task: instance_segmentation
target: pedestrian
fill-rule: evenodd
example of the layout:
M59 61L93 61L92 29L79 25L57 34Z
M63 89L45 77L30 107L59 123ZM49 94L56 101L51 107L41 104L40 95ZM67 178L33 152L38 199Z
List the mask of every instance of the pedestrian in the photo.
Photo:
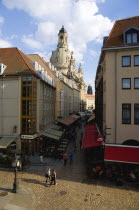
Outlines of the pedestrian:
M82 127L80 131L81 135L81 141L83 137L83 132L84 134Z
M49 167L46 171L46 183L47 183L48 179L50 183L51 173L51 169Z
M21 173L22 169L22 162L20 158L19 163L19 170Z
M72 164L73 158L73 154L71 153L69 154L70 166Z
M63 154L64 166L66 166L68 158L67 154L65 154L67 153Z
M80 141L80 151L82 148L82 138Z
M41 149L40 156L40 163L43 163L43 153Z
M57 170L53 169L51 177L51 186L54 182L54 185L58 184L56 182L56 171Z

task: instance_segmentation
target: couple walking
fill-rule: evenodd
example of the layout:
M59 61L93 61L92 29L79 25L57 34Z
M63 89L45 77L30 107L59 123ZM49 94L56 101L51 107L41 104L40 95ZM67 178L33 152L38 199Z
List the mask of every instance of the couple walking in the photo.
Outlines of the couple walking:
M63 154L64 166L66 166L68 158L68 156L65 152L65 154ZM69 154L70 166L72 162L73 160L73 154L71 153Z
M56 172L54 168L51 174L51 170L49 167L46 171L46 184L49 180L51 186L52 184L56 185Z

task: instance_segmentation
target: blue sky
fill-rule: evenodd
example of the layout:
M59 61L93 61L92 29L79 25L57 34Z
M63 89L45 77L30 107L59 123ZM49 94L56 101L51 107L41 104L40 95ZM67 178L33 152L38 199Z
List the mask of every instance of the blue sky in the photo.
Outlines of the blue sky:
M103 36L108 35L113 25L115 20L129 17L139 15L139 0L50 0L0 0L0 47L17 47L26 54L33 53L38 53L48 61L50 57L52 50L55 50L57 45L57 34L62 25L64 25L68 33L69 48L74 51L74 55L76 59L77 67L81 61L83 67L85 82L92 85L94 91L94 84L95 74L102 44Z

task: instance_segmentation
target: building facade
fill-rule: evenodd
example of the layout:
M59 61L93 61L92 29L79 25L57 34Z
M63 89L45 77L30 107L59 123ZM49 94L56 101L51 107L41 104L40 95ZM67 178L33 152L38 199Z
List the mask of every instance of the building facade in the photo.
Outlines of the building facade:
M90 94L86 94L86 108L87 110L91 110L95 109L95 96Z
M139 16L129 18L116 21L111 32L109 36L104 38L104 41L97 69L95 83L96 95L95 93L96 100L95 104L96 108L96 117L98 125L102 133L105 137L106 143L125 144L139 141L138 128L139 130Z
M1 102L0 111L0 122L1 120L0 129L0 138L8 138L9 142L16 137L16 152L22 152L27 154L34 153L37 149L37 137L41 131L46 129L54 120L55 112L55 86L52 78L47 76L47 74L44 69L40 64L38 72L34 63L23 53L17 48L0 48L0 64L1 68L0 77L0 99L1 97L0 104Z

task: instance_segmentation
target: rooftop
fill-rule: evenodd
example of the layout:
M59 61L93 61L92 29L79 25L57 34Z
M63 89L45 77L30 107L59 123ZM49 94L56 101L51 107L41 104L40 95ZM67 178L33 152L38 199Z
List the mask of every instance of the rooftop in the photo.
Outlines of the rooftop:
M130 44L124 44L123 39L123 33L126 29L130 27L134 27L139 28L139 16L136 16L128 18L125 19L117 20L114 25L112 29L108 38L103 47L106 48L112 47L127 46L139 45L138 43Z

